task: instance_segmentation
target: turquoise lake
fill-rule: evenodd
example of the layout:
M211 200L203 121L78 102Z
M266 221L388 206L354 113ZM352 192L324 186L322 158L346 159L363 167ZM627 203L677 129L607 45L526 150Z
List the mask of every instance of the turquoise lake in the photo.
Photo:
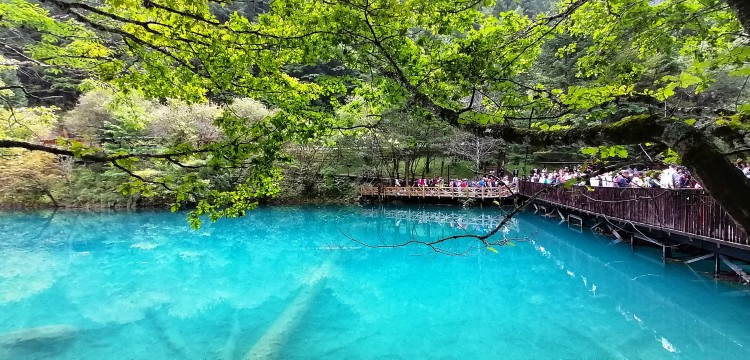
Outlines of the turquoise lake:
M183 215L164 212L74 212L0 213L0 359L552 359L750 359L750 297L746 287L715 281L701 272L711 267L708 262L694 267L662 263L658 251L612 243L611 239L579 232L532 214L522 214L500 235L520 239L494 253L468 240L452 241L445 247L454 252L468 251L464 256L438 255L423 246L383 249L366 248L351 239L374 245L400 243L410 239L433 240L456 234L486 230L500 215L498 208L470 209L439 207L278 207L257 209L244 218L223 220L192 232Z

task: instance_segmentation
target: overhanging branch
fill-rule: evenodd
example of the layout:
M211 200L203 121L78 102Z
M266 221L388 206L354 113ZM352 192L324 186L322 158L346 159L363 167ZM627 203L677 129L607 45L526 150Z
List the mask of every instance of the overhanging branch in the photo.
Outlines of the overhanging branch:
M92 162L105 163L132 158L149 159L171 159L176 157L187 156L208 152L208 149L198 149L181 152L159 153L137 153L115 154L108 154L103 152L92 154L78 154L72 150L22 141L4 139L0 139L0 148L15 148L24 149L32 151L40 151L56 155L69 156L83 160Z

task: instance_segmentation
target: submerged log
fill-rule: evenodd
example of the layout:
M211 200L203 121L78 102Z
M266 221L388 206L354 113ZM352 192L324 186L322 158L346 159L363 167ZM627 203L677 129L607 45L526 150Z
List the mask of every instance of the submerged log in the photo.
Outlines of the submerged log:
M0 346L5 347L13 347L24 346L32 344L55 344L68 341L74 338L80 329L70 325L59 324L57 325L49 325L23 329L10 332L4 334L0 334Z
M298 325L300 320L308 311L313 301L323 288L325 284L325 280L328 276L330 264L326 263L317 268L311 272L307 281L301 286L297 295L284 311L269 328L266 332L257 342L245 355L243 359L247 360L268 359L277 359L282 348L288 338Z

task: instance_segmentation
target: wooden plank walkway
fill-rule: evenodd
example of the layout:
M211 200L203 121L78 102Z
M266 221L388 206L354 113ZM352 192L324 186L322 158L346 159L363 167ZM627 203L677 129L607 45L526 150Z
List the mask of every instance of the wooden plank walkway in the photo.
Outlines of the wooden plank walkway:
M537 198L537 202L634 225L681 235L688 237L750 250L750 237L731 218L712 197L702 190L688 189L673 190L669 189L641 188L576 187L568 189L561 187L551 187ZM361 186L361 196L385 198L499 199L519 195L528 197L550 185L521 181L515 193L504 187L491 188L461 187L388 187Z
M468 198L483 199L498 199L513 196L513 193L508 189L504 187L497 187L493 188L485 187L479 188L471 187L387 187L362 186L360 192L362 196L402 198L441 198L464 199Z
M721 244L725 244L750 250L750 238L731 218L712 197L702 190L688 189L677 190L648 188L619 188L597 187L591 188L575 186L569 189L561 187L550 188L536 199L540 202L614 220ZM524 181L520 181L518 195L531 196L549 185Z

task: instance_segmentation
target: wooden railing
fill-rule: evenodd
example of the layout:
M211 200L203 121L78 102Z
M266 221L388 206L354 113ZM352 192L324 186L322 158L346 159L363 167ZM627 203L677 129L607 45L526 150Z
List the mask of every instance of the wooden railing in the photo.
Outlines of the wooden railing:
M538 200L559 206L573 209L583 212L657 229L715 242L724 242L745 247L750 246L750 238L730 217L713 198L703 191L691 189L674 190L647 188L618 188L598 187L590 188L577 186L569 189L561 187L551 188L538 196ZM519 184L518 195L531 196L549 185L522 181Z
M512 192L508 188L502 187L491 188L487 187L478 188L474 187L468 187L464 188L460 187L386 187L362 186L361 191L362 196L394 197L441 198L467 198L490 199L497 199L512 196Z

